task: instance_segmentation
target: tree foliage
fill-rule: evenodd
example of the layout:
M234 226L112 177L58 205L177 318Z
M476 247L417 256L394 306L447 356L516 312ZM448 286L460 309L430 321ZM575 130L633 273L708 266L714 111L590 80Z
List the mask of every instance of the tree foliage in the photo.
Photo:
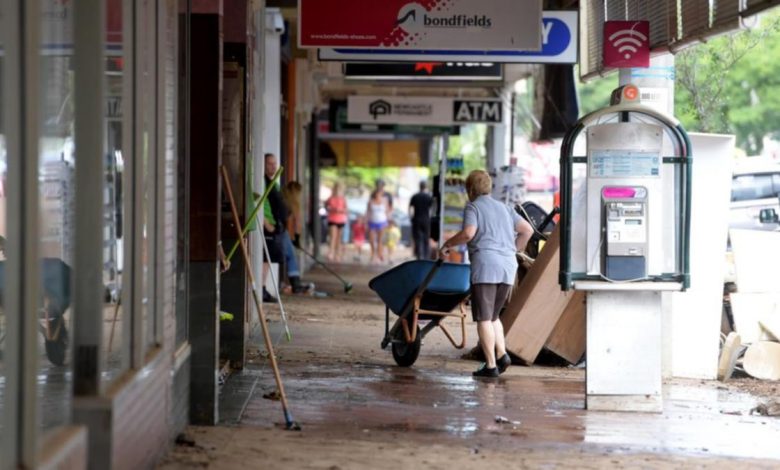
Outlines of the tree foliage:
M676 78L675 87L675 115L689 131L733 134L737 135L737 145L749 154L756 154L761 152L764 137L780 138L780 93L776 93L780 86L780 12L772 12L759 17L756 26L734 33L723 35L679 52L675 57ZM618 84L617 72L579 86L580 114L585 114L607 105L610 93Z
M609 101L611 93L619 84L617 72L585 84L580 83L578 88L580 115L584 115L609 105Z
M741 31L723 35L679 52L675 57L676 78L675 93L675 115L689 131L719 133L734 133L737 137L737 145L749 154L761 153L764 136L780 138L780 44L780 12L771 12L758 18L757 25ZM607 105L611 91L618 85L618 74L614 73L602 78L579 86L580 111L582 115Z
M748 153L760 153L764 136L775 136L780 130L780 96L776 93L780 82L780 14L772 13L761 17L758 26L732 34L721 36L701 45L680 52L675 58L676 72L676 114L688 129L702 132L733 133L737 135L737 144Z

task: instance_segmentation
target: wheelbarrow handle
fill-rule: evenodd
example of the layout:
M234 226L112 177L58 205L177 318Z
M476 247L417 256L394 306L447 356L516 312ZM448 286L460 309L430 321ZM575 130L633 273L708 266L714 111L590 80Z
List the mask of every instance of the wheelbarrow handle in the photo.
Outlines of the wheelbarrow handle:
M443 259L436 260L434 265L418 287L413 296L410 300L408 304L404 309L402 313L399 317L404 318L407 316L414 306L414 299L420 297L425 291L434 278L437 272L444 263Z
M387 346L396 335L399 329L402 328L402 324L409 319L415 308L415 299L419 299L432 281L438 270L444 262L443 259L438 259L430 271L423 280L420 285L404 307L402 311L398 314L398 318L392 328L387 332L381 344L383 349ZM390 315L386 310L386 315Z
M443 259L436 260L434 265L422 282L415 293L415 297L422 295L434 278L437 272L444 263Z

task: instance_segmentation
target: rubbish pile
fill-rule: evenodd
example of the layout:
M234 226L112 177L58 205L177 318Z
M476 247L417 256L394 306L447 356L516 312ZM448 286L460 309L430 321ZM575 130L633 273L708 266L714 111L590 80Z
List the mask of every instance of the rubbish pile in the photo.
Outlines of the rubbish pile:
M722 328L723 339L718 370L718 379L724 381L732 377L735 369L743 371L752 377L763 380L780 380L780 286L777 281L776 269L780 264L780 233L744 230L731 230L730 235L736 278L736 285L728 283L724 293L724 320ZM772 411L772 405L766 408Z

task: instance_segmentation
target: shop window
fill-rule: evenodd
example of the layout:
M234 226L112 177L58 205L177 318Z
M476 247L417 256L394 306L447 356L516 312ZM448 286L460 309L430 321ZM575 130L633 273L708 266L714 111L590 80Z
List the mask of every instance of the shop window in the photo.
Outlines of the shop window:
M129 293L123 288L128 284L123 276L126 211L126 201L124 183L126 153L123 148L123 121L127 107L124 92L125 65L123 45L123 13L121 0L106 0L106 7L105 118L106 157L104 167L105 172L103 194L103 279L103 353L106 360L106 368L101 377L105 382L115 379L129 366L129 345L127 331L129 324L127 302L120 299Z
M179 0L178 28L177 95L177 189L177 227L189 227L189 147L189 45L189 27L188 0ZM188 340L188 281L187 277L189 262L189 232L185 230L176 230L176 237L177 254L176 259L176 332L175 343L178 348Z
M156 2L144 0L137 3L136 39L137 59L136 66L138 70L136 87L137 119L140 134L136 142L136 149L134 157L139 160L134 164L137 172L136 190L140 190L139 206L134 207L139 225L135 236L140 238L140 251L137 255L136 266L140 271L141 303L139 312L142 316L142 333L144 352L148 350L157 343L155 311L155 291L157 284L154 279L155 235L155 226L156 176L155 167L157 159L157 119L156 105L157 87L156 52Z
M7 152L4 122L6 105L4 100L5 72L4 55L0 55L0 237L0 262L5 267L5 258L4 243L7 235L6 224L6 193L5 189L7 177ZM6 387L5 370L5 339L7 328L7 319L5 309L0 306L0 461L4 461L2 453L4 436L7 436L3 429L4 423L4 411ZM0 285L0 296L5 298L5 283ZM4 31L4 17L0 14L0 31ZM0 33L0 50L4 49L3 35Z
M38 311L22 313L37 316L40 324L38 368L39 423L44 430L66 424L69 420L71 393L71 355L70 339L72 332L72 281L75 190L74 105L73 44L73 8L69 2L43 1L41 5L42 11L40 23L41 47L39 58L40 75L37 94L40 120L39 125L39 247L41 278L39 289L41 299Z

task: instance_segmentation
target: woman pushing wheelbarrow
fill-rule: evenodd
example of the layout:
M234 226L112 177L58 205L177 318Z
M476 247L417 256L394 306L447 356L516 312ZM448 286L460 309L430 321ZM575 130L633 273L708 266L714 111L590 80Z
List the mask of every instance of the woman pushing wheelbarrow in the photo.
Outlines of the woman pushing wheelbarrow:
M456 348L465 347L465 304L471 294L472 317L477 323L480 343L487 359L486 363L473 374L477 377L496 377L512 363L505 349L503 326L497 317L507 299L517 271L516 253L523 250L533 233L532 227L511 208L490 197L493 182L485 171L473 171L466 180L466 189L470 201L465 208L463 229L443 244L440 259L436 262L420 260L406 262L372 279L369 285L386 304L385 336L382 342L382 349L391 344L394 359L399 366L411 366L418 357L422 338L435 328L439 327ZM453 246L468 244L471 265L444 263L443 259ZM458 344L441 321L447 317L454 317L460 320L462 339ZM392 328L388 325L390 311L399 316ZM421 329L420 322L428 322Z
M440 253L442 257L448 256L451 248L458 245L467 244L471 265L471 297L472 319L476 322L480 344L487 362L472 374L476 377L498 377L512 363L506 351L503 327L499 315L509 296L511 288L514 284L517 268L516 252L522 252L533 234L533 228L513 209L491 197L492 181L488 173L480 169L470 172L466 180L466 190L470 202L465 206L463 229L446 241L442 246Z

